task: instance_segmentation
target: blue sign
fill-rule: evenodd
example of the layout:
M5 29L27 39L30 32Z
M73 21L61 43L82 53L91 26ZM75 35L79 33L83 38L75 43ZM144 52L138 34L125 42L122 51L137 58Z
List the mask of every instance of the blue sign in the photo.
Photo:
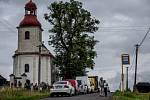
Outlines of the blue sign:
M122 63L123 65L127 65L130 64L129 54L122 54Z

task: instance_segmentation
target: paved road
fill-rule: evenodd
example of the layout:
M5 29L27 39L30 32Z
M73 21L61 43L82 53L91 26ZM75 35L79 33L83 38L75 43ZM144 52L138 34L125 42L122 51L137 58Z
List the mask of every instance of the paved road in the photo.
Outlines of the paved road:
M110 94L108 97L102 97L98 95L100 94L96 93L92 93L94 94L81 95L69 97L51 97L43 99L41 100L112 100L112 98Z

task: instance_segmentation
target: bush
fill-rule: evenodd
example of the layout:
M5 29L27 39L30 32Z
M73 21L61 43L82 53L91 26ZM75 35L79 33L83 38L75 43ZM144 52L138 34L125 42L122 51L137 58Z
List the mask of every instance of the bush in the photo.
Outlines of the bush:
M133 93L131 92L130 92L125 92L124 95L126 97L128 97L133 98L137 96Z
M121 91L117 90L116 90L114 94L114 95L119 96L121 95Z

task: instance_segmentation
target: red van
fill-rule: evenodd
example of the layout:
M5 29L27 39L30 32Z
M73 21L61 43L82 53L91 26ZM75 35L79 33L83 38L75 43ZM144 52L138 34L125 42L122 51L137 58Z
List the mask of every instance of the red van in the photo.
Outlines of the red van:
M76 95L79 94L79 89L77 80L73 79L66 79L67 82L68 80L75 89L75 93Z

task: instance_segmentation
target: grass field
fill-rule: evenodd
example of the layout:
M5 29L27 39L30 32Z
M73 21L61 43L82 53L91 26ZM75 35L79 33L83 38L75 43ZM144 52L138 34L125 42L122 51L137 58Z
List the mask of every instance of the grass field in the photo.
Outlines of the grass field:
M4 88L6 89L1 89L0 92L0 100L39 100L40 98L44 98L49 96L51 94L47 91L40 92L38 91L32 91L20 89L16 89Z
M150 100L150 93L137 93L129 92L125 92L123 96L121 92L115 92L113 96L113 100Z

